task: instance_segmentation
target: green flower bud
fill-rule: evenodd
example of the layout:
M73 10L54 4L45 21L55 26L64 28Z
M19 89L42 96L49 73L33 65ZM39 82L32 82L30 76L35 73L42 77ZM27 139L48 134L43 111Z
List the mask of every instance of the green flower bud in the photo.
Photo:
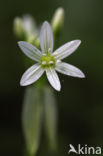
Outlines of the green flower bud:
M35 36L31 34L29 34L27 38L27 42L31 43L32 44L36 43L35 42Z
M14 32L16 36L20 39L30 42L30 43L34 43L34 40L37 38L38 34L38 30L36 26L35 22L32 16L28 15L25 15L21 18L17 17L14 19Z
M63 25L64 21L64 9L62 8L58 8L55 12L51 22L51 25L54 33L55 33L59 32Z
M34 45L38 48L40 48L40 39L38 37L35 41Z
M22 39L24 35L24 31L22 23L22 19L18 17L17 16L14 20L13 27L14 33L17 37L21 39L21 37Z

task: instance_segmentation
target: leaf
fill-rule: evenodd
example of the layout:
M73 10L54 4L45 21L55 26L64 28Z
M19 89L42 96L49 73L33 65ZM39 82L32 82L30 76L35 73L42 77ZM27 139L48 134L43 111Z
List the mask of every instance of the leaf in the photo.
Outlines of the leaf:
M55 151L56 150L57 142L57 114L56 101L53 90L49 87L47 85L44 90L44 118L45 122L44 120L45 126L45 133L47 137L49 145L51 149L51 150Z
M22 115L22 120L24 136L26 143L27 149L28 151L31 155L36 154L37 151L40 143L41 126L42 122L43 105L42 104L42 95L41 97L42 93L41 88L40 89L33 86L31 86L27 88L26 89L24 96L23 110Z

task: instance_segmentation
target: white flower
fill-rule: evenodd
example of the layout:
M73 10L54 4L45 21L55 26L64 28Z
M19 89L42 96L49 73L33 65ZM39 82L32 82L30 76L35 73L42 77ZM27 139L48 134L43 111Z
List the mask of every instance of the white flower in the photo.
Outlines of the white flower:
M21 49L25 55L26 55L33 60L37 62L37 63L30 67L23 75L21 79L20 84L22 86L26 86L31 84L38 80L42 75L45 71L48 79L48 80L52 87L58 91L60 91L61 87L60 81L58 76L56 72L57 71L63 74L75 77L84 78L85 76L82 71L75 67L69 64L62 62L61 60L65 58L74 52L79 46L81 42L80 40L75 40L67 43L62 46L53 52L53 34L51 28L51 27L48 22L44 22L41 28L40 37L40 41L41 51L34 46L26 42L22 41L18 42L18 44Z

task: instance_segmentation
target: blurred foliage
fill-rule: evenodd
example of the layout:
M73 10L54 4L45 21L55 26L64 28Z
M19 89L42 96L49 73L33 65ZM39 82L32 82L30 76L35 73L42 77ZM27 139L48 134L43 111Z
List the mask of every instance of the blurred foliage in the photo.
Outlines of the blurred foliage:
M1 108L0 117L1 122L0 127L0 155L6 155L8 154L17 156L23 154L22 148L24 143L21 131L20 119L23 88L19 87L19 81L22 74L25 71L23 61L23 55L17 45L17 41L14 36L12 30L12 24L13 20L16 16L20 16L26 13L30 13L36 19L38 27L44 20L50 21L55 9L60 6L64 7L66 13L65 24L58 45L59 46L71 40L76 39L81 39L82 43L78 50L66 60L68 62L79 67L86 74L86 79L83 80L60 75L62 86L62 90L60 93L56 93L57 97L59 113L59 124L58 128L59 138L58 155L67 155L69 142L77 146L78 143L91 145L92 146L103 146L103 133L103 121L102 123L103 115L103 92L102 94L103 82L103 22L102 18L103 14L103 0L62 0L54 0L50 1L46 0L42 0L18 1L11 0L9 1L1 1L0 8L0 15L1 23L0 27L1 43L0 50L1 54L0 61L1 62L0 71L1 71L0 78ZM41 147L38 155L50 155L48 147L44 139L41 144Z
M26 88L26 90L24 96L23 106L22 121L24 136L27 148L27 149L31 155L36 155L36 153L38 149L40 142L41 131L43 116L43 102L42 104L43 94L42 96L43 89L35 87L34 86L34 85L31 86Z

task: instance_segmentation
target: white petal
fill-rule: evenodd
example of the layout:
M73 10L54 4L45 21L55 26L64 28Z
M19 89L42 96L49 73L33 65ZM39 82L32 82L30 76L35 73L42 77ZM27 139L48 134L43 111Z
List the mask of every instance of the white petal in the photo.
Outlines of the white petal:
M53 50L53 35L51 27L49 23L48 22L44 22L41 28L40 37L40 44L42 51L46 53L49 52L51 53Z
M84 78L85 76L83 72L81 70L74 66L66 63L60 62L62 63L58 63L56 67L56 70L61 73L67 75L75 77Z
M34 65L29 68L23 75L21 79L20 84L22 86L26 86L31 84L38 80L40 78L44 71L38 63Z
M52 87L58 91L60 91L61 88L60 81L56 72L53 68L50 68L46 70L46 73L48 80Z
M33 60L38 61L39 62L41 58L42 53L41 55L41 53L36 47L29 43L23 41L19 41L18 44L20 48L23 52L23 53Z
M70 42L69 42L65 44L56 50L53 54L53 55L55 58L56 59L63 59L73 53L79 46L81 42L80 40L75 40Z

